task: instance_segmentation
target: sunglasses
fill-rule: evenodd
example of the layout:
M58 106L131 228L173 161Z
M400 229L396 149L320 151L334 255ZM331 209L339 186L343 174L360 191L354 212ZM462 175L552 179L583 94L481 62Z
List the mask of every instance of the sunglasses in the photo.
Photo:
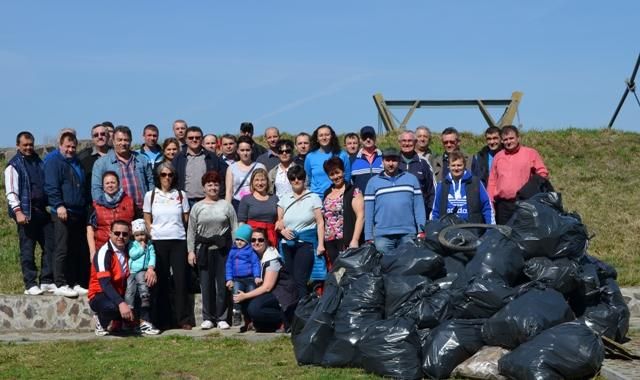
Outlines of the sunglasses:
M443 145L454 145L458 142L455 140L445 140L444 142L443 140Z
M113 234L117 237L125 237L125 238L129 236L129 232L123 231L113 231Z
M107 133L103 132L98 132L100 133L95 133L91 136L94 138L100 137L104 137L107 136Z
M199 140L203 137L199 136L188 136L187 139L192 140Z
M304 178L300 177L294 177L288 180L291 182L298 181L304 181Z
M256 242L260 243L264 243L265 241L265 239L263 238L252 238L251 241L252 243L256 243Z
M279 150L279 153L282 154L291 154L293 150L289 149L282 149L284 150Z
M165 178L163 177L173 178L174 176L174 174L173 173L169 173L163 172L164 173L160 173L160 177L161 177Z

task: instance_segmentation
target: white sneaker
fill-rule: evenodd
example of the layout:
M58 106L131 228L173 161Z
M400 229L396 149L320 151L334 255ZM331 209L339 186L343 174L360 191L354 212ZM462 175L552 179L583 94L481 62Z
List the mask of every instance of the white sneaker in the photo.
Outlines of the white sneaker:
M139 329L142 334L149 335L156 335L160 334L160 330L155 328L152 323L151 323L147 321L141 321L139 325Z
M47 284L42 284L40 285L40 289L44 292L53 293L57 288L57 286L55 284L51 283Z
M214 327L214 323L213 322L209 320L206 320L202 322L200 327L204 330L212 329Z
M69 298L73 298L78 297L78 292L72 289L67 285L62 285L64 286L59 287L54 291L54 295L67 297Z
M23 292L26 295L39 295L43 294L43 291L37 286L33 286Z
M218 321L217 323L217 327L222 330L230 329L230 325L225 321Z
M88 290L84 288L79 285L75 285L73 288L74 291L78 293L78 295L86 295L88 294Z
M94 315L93 318L95 325L95 331L94 331L96 336L105 336L109 334L109 332L105 329L102 326L97 315Z

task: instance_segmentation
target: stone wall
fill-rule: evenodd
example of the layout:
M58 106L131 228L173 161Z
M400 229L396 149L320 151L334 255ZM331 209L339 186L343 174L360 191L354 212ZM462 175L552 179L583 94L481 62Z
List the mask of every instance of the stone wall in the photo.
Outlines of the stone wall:
M73 299L50 295L35 296L17 295L0 295L0 333L20 331L51 331L55 330L88 331L93 328L92 319L92 313L86 296ZM196 324L198 327L202 321L201 298L199 294L194 299L195 308Z

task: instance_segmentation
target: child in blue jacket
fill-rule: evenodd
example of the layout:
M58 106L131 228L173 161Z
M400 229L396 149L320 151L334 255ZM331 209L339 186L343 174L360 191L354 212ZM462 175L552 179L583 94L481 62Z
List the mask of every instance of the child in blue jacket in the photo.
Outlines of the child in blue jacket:
M256 285L262 284L260 260L251 246L250 241L253 230L249 224L242 224L236 230L235 240L227 258L226 265L226 286L232 291L234 295L241 291L246 293L256 288ZM240 304L234 304L233 317L233 325L237 325L241 324L241 308Z

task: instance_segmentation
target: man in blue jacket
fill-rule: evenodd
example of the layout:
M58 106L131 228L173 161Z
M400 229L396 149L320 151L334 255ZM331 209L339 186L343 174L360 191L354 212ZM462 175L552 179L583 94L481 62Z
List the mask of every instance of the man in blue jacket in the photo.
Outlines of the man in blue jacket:
M411 173L404 172L398 169L400 159L400 154L397 149L391 148L383 151L383 161L384 171L378 175L371 178L368 183L365 192L365 240L374 242L377 250L384 254L390 252L404 242L410 241L416 237L417 233L421 232L421 227L426 221L426 215L424 202L417 178Z
M125 126L117 126L114 131L114 135L113 139L114 147L105 155L97 160L94 165L92 174L91 185L92 199L98 199L103 194L102 179L103 174L108 171L112 171L118 174L121 186L126 193L133 199L137 208L141 210L143 205L144 195L154 187L153 175L151 167L145 155L139 153L131 150L131 145L132 137L131 130Z
M4 172L5 176L5 186L9 215L17 223L20 253L20 261L25 287L24 295L39 295L46 291L52 293L55 289L53 282L53 227L50 216L46 211L47 199L44 189L44 163L34 151L34 136L29 132L23 131L18 134L16 139L17 153L8 163ZM35 257L36 244L40 245L42 252L40 279L40 287L38 287L37 268Z
M44 164L45 177L44 182L44 190L47 195L48 208L51 213L54 226L54 280L57 287L53 294L69 297L76 297L80 294L87 294L89 271L89 258L86 235L86 220L87 196L84 184L85 173L76 155L77 139L73 133L66 132L61 135L59 142L59 149L53 152Z
M376 136L375 129L370 126L364 126L360 131L360 136L362 143L362 147L351 160L351 178L353 185L362 191L366 189L367 184L370 178L382 172L383 171L382 158L382 152L376 147Z

